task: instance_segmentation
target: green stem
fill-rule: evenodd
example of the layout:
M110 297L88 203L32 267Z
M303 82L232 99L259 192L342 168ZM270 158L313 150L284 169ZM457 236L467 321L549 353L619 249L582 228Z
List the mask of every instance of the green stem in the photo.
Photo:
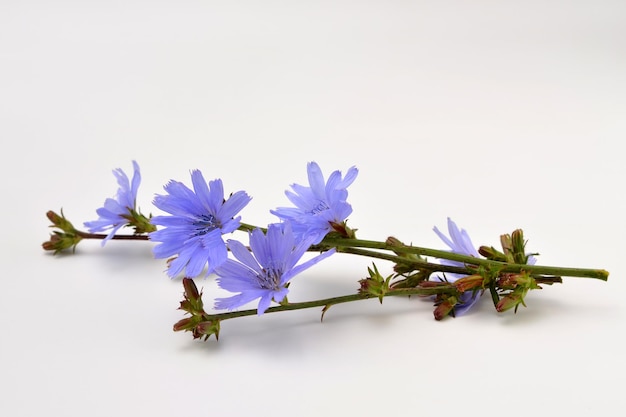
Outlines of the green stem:
M364 249L349 247L336 247L337 252L353 254L357 255L386 260L396 263L400 263L412 266L418 269L427 270L431 272L445 272L463 274L472 274L464 267L458 267L428 262L423 260L405 258L397 255L393 255Z
M328 298L305 302L288 303L273 307L268 308L265 312L265 314L285 311L305 309L317 307L324 307L328 308L333 305L350 302L374 298L378 298L380 296L366 293L358 293L349 295ZM451 285L449 287L443 286L439 286L435 288L414 288L391 290L385 293L383 297L398 296L407 296L411 295L430 296L445 293L456 294L457 290ZM203 315L203 319L207 321L219 320L220 321L246 316L257 315L257 309L244 310L214 314L209 314Z
M149 240L149 236L145 234L140 235L115 235L110 239L117 240ZM75 230L74 233L84 239L103 239L107 237L107 234L88 233L77 230Z
M266 232L267 229L241 222L239 228L237 230L250 232L257 228L263 230L261 231Z
M482 266L502 272L517 272L526 271L532 274L541 274L574 277L582 277L593 278L607 281L609 273L605 270L601 269L589 269L517 264L512 264L484 259L454 253L446 251L406 245L402 246L393 246L384 242L355 239L333 238L326 238L317 246L320 248L328 247L343 248L361 248L385 250L392 251L396 253L417 254L417 255L428 256L460 262L470 265Z

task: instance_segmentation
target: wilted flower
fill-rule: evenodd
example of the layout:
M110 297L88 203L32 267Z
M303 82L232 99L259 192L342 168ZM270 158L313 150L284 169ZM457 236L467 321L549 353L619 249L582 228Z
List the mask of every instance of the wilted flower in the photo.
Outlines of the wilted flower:
M95 211L99 216L98 220L83 223L91 233L102 232L110 229L108 234L102 242L103 247L107 241L111 239L120 228L130 224L135 216L137 191L141 181L140 169L136 161L132 161L134 171L132 183L122 169L116 169L112 171L117 179L119 187L115 198L107 198L104 203L104 206Z
M150 234L150 239L161 243L155 246L153 251L156 258L167 258L177 255L169 264L168 275L173 278L184 270L187 277L199 276L208 262L207 275L227 259L227 249L222 235L239 229L241 217L233 217L238 213L252 200L244 191L238 191L225 200L222 181L218 179L211 181L207 184L200 170L192 170L191 175L194 191L178 181L170 181L164 188L168 195L157 195L154 200L154 206L170 214L170 216L155 216L152 220L153 224L166 227Z
M347 188L357 177L358 171L356 167L351 167L343 179L340 171L334 171L326 182L318 164L310 161L307 166L309 186L295 184L291 185L292 191L287 190L285 193L288 198L296 207L280 207L270 212L283 220L291 222L294 234L300 238L314 236L313 244L319 243L325 235L341 226L346 219L352 212L352 206L346 201L348 195Z
M302 240L297 240L292 231L289 223L283 224L270 224L265 235L261 229L256 229L250 232L250 246L251 252L240 242L233 240L228 240L228 247L237 260L228 259L215 270L218 276L217 281L219 286L227 291L241 293L228 298L218 298L215 305L217 309L234 309L259 298L258 314L262 315L269 307L271 301L280 302L285 298L288 292L287 284L291 278L334 253L334 249L322 253L297 266L296 264L313 242L312 237Z

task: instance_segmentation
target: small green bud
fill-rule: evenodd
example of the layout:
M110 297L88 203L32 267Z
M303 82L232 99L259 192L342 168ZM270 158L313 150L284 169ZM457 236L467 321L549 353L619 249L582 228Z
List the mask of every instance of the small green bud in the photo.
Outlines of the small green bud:
M358 291L360 294L364 294L373 295L379 298L381 305L385 294L389 291L389 283L393 275L391 275L385 278L381 275L377 269L376 265L374 263L373 269L368 267L369 277L361 280L359 280L360 287Z
M199 323L196 327L193 333L194 339L204 337L205 342L211 335L215 335L216 340L219 340L220 322L219 320L215 320L211 321L204 321Z
M505 254L499 251L492 247L485 246L481 246L478 250L478 253L486 258L490 260L502 262L506 262L509 260L508 259Z
M527 263L527 256L525 252L525 248L526 242L524 239L523 232L521 229L518 229L513 232L511 236L511 240L513 255L514 259L516 263L525 264Z
M175 324L174 323L173 330L176 331L190 331L195 328L198 323L200 322L201 318L196 316L191 316L193 317L187 317L180 320Z
M391 236L386 239L385 243L392 248L390 248L397 256L411 260L425 261L425 259L417 254L407 253L401 250L399 251L394 250L394 248L405 248L411 246L405 244L398 239L392 236ZM415 268L411 269L414 270Z
M502 247L507 258L507 262L522 264L527 264L528 257L525 252L525 246L526 242L524 241L523 232L521 229L516 229L511 235L505 234L500 237Z
M196 339L204 337L204 341L208 339L210 335L215 335L216 339L219 339L220 322L219 320L209 321L204 320L204 316L192 316L179 320L173 327L174 331L191 331L194 339Z
M502 297L499 301L496 306L496 310L499 312L504 312L514 307L516 312L520 304L524 305L523 297L521 293L513 292Z
M60 252L67 249L72 248L75 250L76 245L82 240L82 237L72 234L55 231L50 237L50 240L42 243L42 249L49 251L54 251L55 255Z
M500 276L496 282L498 287L503 290L511 290L518 289L522 290L537 289L542 289L537 284L535 279L526 272L519 273L505 273Z
M64 215L61 209L61 216L53 211L48 211L46 214L47 218L54 224L50 227L56 227L62 230L67 233L74 234L78 231L73 227L72 223L67 220Z

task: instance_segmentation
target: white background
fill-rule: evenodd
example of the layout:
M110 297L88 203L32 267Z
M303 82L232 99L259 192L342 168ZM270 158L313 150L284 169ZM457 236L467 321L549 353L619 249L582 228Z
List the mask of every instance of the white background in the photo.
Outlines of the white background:
M2 219L0 301L0 416L250 415L305 416L525 415L619 415L625 404L624 330L626 173L621 143L626 132L626 6L623 1L166 1L48 2L0 0L0 110ZM74 255L53 256L40 248L49 233L46 210L61 210L77 225L96 218L95 210L117 190L111 170L118 167L130 172L132 158L139 162L144 177L137 202L144 212L158 213L150 202L170 178L189 183L189 169L200 168L208 179L222 178L228 193L244 189L254 198L242 213L245 222L262 225L275 220L268 210L289 204L283 193L290 183L306 183L306 163L315 159L326 173L356 165L361 173L349 191L354 210L349 222L361 238L383 240L390 234L413 244L444 249L432 231L450 216L470 232L475 244L498 245L498 236L521 226L541 264L608 269L609 282L566 277L564 284L531 293L518 313L497 314L487 298L467 316L435 323L430 302L413 299L372 300L332 307L321 324L317 309L224 321L220 341L194 342L189 334L174 333L171 326L184 315L176 309L183 293L180 281L166 278L164 261L152 259L151 242L82 242ZM371 261L338 254L292 280L290 300L297 301L353 293ZM208 308L220 292L210 278L200 281ZM378 268L389 274L391 266L382 262Z

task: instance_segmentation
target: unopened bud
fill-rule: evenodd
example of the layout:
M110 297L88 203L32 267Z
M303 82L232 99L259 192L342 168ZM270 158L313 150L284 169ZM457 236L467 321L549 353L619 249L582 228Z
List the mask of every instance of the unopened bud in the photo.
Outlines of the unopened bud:
M173 330L176 331L181 331L185 330L185 331L193 329L196 325L198 320L197 317L193 316L194 317L187 317L182 319L175 324L174 323Z
M386 239L385 243L390 246L402 247L405 246L400 240L392 236L390 236Z
M520 287L526 289L537 289L541 288L537 286L535 280L526 272L521 272L523 273L515 274L511 273L502 275L497 281L497 285L502 289L514 289Z
M61 216L53 211L48 211L46 214L47 218L53 223L53 226L58 228L62 230L67 233L74 234L76 233L76 230L71 223L64 217L62 209L61 211Z
M183 278L183 286L185 291L184 295L185 299L181 303L180 309L187 311L193 314L200 314L204 313L203 307L202 294L203 293L199 292L195 283L192 278Z
M518 286L518 282L517 278L518 274L510 273L505 273L499 277L496 283L499 288L505 290L510 290L515 288Z
M70 248L75 248L76 246L82 239L80 236L75 235L66 233L62 233L57 231L50 236L50 240L42 243L42 249L49 251L54 251L54 254Z
M522 229L516 229L511 235L511 241L513 249L515 252L519 252L524 253L525 243Z
M512 250L512 245L511 236L508 234L504 234L500 236L500 241L504 254L507 255L511 254Z
M463 292L483 287L483 283L484 279L481 275L472 275L471 276L467 276L459 279L453 283L459 292Z
M372 295L378 297L381 303L385 295L389 290L389 283L393 275L385 278L381 275L377 269L376 265L374 264L372 269L368 267L369 277L364 279L359 280L360 287L358 292L362 294Z
M397 256L411 260L424 261L424 258L423 258L417 254L412 253L408 253L401 249L411 246L405 244L398 239L392 236L391 236L386 239L385 243L392 248L390 248ZM416 268L409 265L405 265L397 264L395 267L399 269L395 271L401 273L405 272L403 269L408 269L406 272L410 272L416 269ZM399 250L393 249L395 248L399 248Z
M439 321L452 313L453 315L454 307L458 301L455 297L451 296L440 302L436 307L434 311L434 318Z
M515 308L516 311L518 307L521 303L523 306L523 298L521 294L515 293L511 293L501 298L496 305L496 310L499 312L503 312L512 308Z
M194 338L199 338L204 337L204 341L208 339L210 335L215 335L216 340L219 340L220 323L219 319L214 321L206 321L198 323L193 333Z
M478 250L478 253L483 256L487 259L497 261L503 262L507 262L507 258L504 253L501 252L492 247L485 246L481 246Z

